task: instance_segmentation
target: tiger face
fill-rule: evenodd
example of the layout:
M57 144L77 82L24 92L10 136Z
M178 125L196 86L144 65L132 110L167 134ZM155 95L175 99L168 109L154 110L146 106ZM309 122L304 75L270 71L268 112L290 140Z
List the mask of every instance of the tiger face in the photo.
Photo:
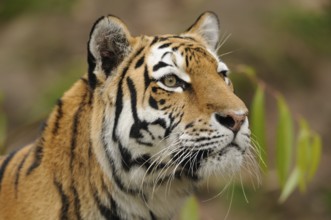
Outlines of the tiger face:
M212 13L208 12L201 15L193 25L184 33L177 35L146 36L132 37L127 28L118 18L111 16L105 17L98 20L91 32L89 44L89 81L92 88L97 90L100 97L99 102L105 106L102 111L96 111L95 115L103 115L103 119L99 122L104 134L100 139L96 133L97 141L102 144L97 152L100 163L110 177L120 180L120 188L135 188L159 185L167 181L184 182L193 185L208 178L211 174L223 175L237 171L241 166L243 158L250 146L250 131L248 126L247 109L245 105L233 92L233 88L228 76L229 71L225 63L218 58L216 49L219 39L219 23L217 17Z

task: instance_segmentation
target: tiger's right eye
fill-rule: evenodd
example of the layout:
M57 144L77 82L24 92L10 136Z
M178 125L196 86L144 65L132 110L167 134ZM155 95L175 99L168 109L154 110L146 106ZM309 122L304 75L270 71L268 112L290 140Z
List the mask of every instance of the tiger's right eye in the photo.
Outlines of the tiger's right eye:
M163 79L164 86L165 85L168 87L173 88L171 87L176 87L178 86L177 83L178 85L177 81L177 77L174 75L167 75L169 76L165 76Z

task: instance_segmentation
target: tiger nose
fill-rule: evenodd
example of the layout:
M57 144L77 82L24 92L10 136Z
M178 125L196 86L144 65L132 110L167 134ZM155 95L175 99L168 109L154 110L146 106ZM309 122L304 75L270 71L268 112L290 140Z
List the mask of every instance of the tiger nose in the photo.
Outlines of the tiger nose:
M234 112L230 112L232 113L223 114L217 113L215 115L216 121L225 127L229 129L235 133L237 133L240 129L246 118L247 114L247 112L239 114Z

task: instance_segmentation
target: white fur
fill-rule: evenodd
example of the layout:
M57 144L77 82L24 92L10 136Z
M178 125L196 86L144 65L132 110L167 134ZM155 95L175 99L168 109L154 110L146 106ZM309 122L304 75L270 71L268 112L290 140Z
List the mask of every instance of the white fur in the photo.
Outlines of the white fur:
M199 34L203 37L207 44L210 49L215 50L216 47L218 43L219 39L220 30L218 20L216 16L212 14L208 14L201 19L203 19L201 25L199 26L198 33Z

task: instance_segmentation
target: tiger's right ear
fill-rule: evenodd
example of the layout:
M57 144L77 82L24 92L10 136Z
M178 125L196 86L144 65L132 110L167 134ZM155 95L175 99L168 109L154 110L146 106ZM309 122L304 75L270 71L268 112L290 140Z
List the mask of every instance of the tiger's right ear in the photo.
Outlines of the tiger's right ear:
M118 18L114 16L105 16L98 19L93 26L90 33L90 37L88 43L88 75L90 86L94 89L98 83L102 82L116 70L118 66L129 53L131 50L132 38L125 24Z

